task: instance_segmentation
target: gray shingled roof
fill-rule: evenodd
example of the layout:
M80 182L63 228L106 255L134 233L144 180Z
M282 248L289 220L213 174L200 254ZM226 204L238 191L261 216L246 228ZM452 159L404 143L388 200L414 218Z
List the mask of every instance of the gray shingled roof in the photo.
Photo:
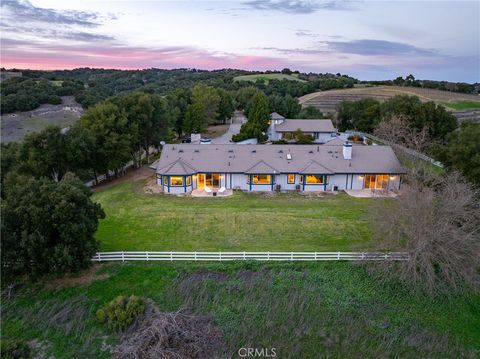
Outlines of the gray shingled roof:
M164 146L160 159L151 166L159 173L166 174L219 173L264 173L268 171L279 173L308 173L304 171L328 173L403 173L405 172L390 146L353 146L352 151L352 160L344 160L342 152L342 145L236 145L232 144L220 145L170 144ZM286 156L290 153L291 159Z
M157 167L157 172L166 175L188 175L197 173L198 171L189 164L184 161L180 158L177 159L177 160L160 168Z
M284 122L275 126L275 131L280 132L294 132L299 129L303 132L326 132L331 133L336 131L331 120L329 119L286 119Z
M333 174L333 172L327 168L323 166L314 160L312 160L310 164L306 167L300 171L300 173L305 174Z
M284 117L276 112L272 112L270 115L270 117L272 120L283 119L284 119Z
M266 163L262 160L261 160L254 165L246 170L245 173L250 174L266 174L279 173L281 172L277 170Z

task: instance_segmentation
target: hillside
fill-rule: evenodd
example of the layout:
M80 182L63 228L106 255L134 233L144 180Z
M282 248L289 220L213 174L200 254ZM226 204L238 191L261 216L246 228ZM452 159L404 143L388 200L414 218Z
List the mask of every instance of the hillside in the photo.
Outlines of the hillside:
M50 125L60 126L62 128L70 126L80 118L84 111L80 104L76 102L73 96L62 96L62 103L58 105L44 104L33 110L23 112L19 111L12 113L1 115L1 142L4 143L21 140L27 135L33 132L38 132Z
M118 295L137 295L152 299L163 313L180 312L211 316L223 335L223 346L219 358L236 358L240 347L276 348L278 358L318 358L320 353L327 358L390 358L394 352L399 358L474 358L479 346L479 296L471 294L465 294L450 300L440 296L433 300L424 296L411 294L401 285L379 285L363 266L344 263L178 263L160 265L143 263L108 264L97 266L76 276L15 287L9 298L2 298L2 336L32 342L44 358L110 358L110 352L121 339L121 333L110 331L96 319L95 312Z
M446 91L413 87L389 86L379 86L377 87L359 87L347 89L342 89L317 92L305 95L299 98L299 102L304 106L313 106L325 113L335 113L337 104L344 100L350 101L354 101L366 98L374 98L380 101L384 101L397 95L411 95L418 96L423 102L432 101L443 105L454 112L455 116L460 120L473 119L480 120L480 96L471 94L465 94Z
M308 82L306 81L298 78L298 74L293 74L291 75L278 73L275 73L271 74L256 74L248 75L236 76L233 81L249 81L254 82L258 80L264 80L266 83L270 80L291 80L303 82Z

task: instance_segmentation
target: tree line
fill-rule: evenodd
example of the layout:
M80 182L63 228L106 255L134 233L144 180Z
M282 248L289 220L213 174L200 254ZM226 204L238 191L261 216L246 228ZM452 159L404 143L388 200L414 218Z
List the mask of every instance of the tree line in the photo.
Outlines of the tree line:
M471 94L478 94L480 91L480 84L478 83L453 82L445 81L426 80L422 80L416 79L411 73L404 78L400 76L392 80L376 81L365 81L359 82L363 84L395 86L414 87L418 87L437 90Z
M81 81L73 80L53 81L43 78L38 79L32 78L17 77L4 81L0 82L0 93L2 105L1 108L1 113L8 113L18 111L27 111L32 110L38 107L42 104L48 104L57 105L62 103L61 96L75 95L83 90L84 86Z
M458 126L456 117L442 106L432 102L421 102L417 96L398 95L382 103L372 98L368 98L355 101L342 101L337 107L336 125L340 131L353 130L374 134L378 137L430 155L444 163L448 169L459 171L473 183L480 184L480 142L478 138L480 131L480 124L471 122L465 122Z
M344 75L340 76L329 74L299 74L307 78L306 82L290 80L271 80L267 82L259 79L255 82L234 80L236 76L255 73L247 71L227 69L212 71L207 71L192 69L182 69L168 70L158 69L136 70L116 70L81 68L79 69L50 71L22 70L22 78L15 78L3 81L0 85L0 92L3 104L2 113L31 110L44 103L61 104L59 96L74 95L76 100L86 109L113 96L139 91L162 94L166 95L173 91L183 88L191 88L198 84L201 84L230 92L253 86L269 95L286 96L296 97L319 90L352 87L357 80Z

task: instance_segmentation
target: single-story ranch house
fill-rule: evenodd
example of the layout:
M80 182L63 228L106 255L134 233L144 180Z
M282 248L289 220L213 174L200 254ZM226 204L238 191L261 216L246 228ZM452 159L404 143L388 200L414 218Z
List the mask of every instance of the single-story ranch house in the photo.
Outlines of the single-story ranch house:
M299 130L304 134L312 136L315 143L325 143L331 140L332 138L337 136L337 131L334 127L332 121L329 119L287 119L275 112L270 114L270 124L267 131L268 139L271 141L277 141L283 139L292 138L294 133Z
M343 145L218 145L169 144L164 146L160 159L153 163L150 167L156 171L157 183L165 192L174 194L204 191L208 193L233 189L249 191L318 191L375 189L384 190L396 190L400 188L401 175L405 172L390 146L354 146L347 143Z

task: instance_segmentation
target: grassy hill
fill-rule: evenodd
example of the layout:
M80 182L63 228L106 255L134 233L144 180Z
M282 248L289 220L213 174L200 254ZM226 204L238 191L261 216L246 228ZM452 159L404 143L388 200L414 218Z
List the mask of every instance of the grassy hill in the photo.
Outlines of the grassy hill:
M12 338L30 341L44 357L67 358L109 358L110 350L120 341L120 333L109 331L95 319L95 311L118 295L136 295L151 298L163 312L175 312L180 310L199 315L210 315L223 333L224 343L222 358L236 357L240 347L275 348L279 358L315 358L319 356L329 358L474 358L476 350L480 349L480 297L469 293L449 300L441 296L434 299L412 294L400 285L380 285L362 266L348 263L246 263L143 263L105 264L82 273L77 277L45 281L37 284L26 284L13 290L9 298L2 298L2 338Z
M277 73L273 73L275 74L258 74L248 75L238 76L234 78L234 81L249 81L254 82L258 80L263 80L266 82L273 79L280 80L286 79L287 80L291 80L303 82L307 82L306 81L298 78L298 74L292 74L292 75Z
M454 111L476 109L480 108L480 96L471 94L464 94L446 91L413 87L389 86L376 86L374 87L359 87L347 89L332 90L308 94L299 98L299 102L305 106L313 106L325 113L334 113L337 104L344 100L353 101L365 98L374 98L380 101L384 101L396 95L414 95L419 97L421 101L433 101L443 105Z

